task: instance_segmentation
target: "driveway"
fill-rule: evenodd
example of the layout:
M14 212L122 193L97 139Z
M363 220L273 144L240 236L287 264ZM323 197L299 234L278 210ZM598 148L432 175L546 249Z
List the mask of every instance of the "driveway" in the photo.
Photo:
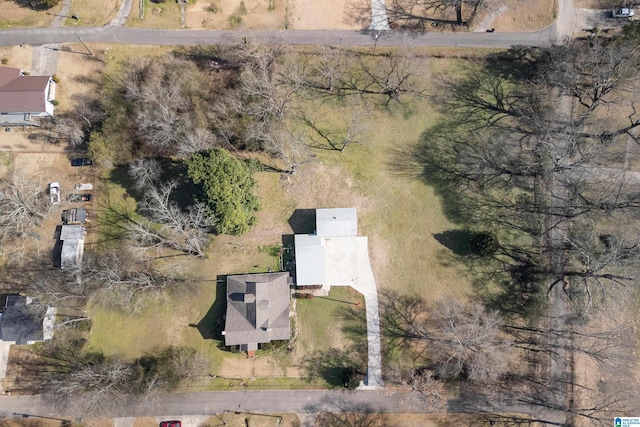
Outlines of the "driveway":
M379 314L377 288L369 257L367 236L324 238L324 246L326 277L326 283L332 286L351 286L365 297L368 350L368 363L366 379L359 389L375 389L383 387L381 345L379 321Z
M0 341L0 379L4 379L6 376L7 367L9 356L10 348L12 344L15 344L15 342L10 342Z

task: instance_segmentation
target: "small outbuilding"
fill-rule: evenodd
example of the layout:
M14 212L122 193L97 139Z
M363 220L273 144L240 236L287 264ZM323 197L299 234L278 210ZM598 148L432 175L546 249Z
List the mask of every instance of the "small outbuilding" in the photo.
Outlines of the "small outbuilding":
M62 225L59 239L60 253L60 265L59 263L60 269L71 268L81 264L84 251L84 241L86 234L86 229L80 225Z

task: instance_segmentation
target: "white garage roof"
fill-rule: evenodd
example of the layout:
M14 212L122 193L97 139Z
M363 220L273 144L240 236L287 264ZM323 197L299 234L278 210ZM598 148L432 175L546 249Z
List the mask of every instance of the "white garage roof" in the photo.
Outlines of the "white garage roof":
M357 235L357 215L356 208L332 208L328 209L316 209L316 235L324 237L349 237Z
M326 276L324 248L322 244L322 239L316 235L295 235L296 284L299 286L322 285L326 283Z

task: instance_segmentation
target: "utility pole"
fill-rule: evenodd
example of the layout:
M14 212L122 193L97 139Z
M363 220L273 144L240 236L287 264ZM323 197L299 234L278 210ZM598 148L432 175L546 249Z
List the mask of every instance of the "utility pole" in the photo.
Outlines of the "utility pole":
M380 32L378 31L377 30L374 36L374 45L373 54L375 57L375 52L377 44L378 39L380 35Z
M74 32L74 33L80 42L87 51L89 56L93 56L92 52L91 51L87 46L82 40L78 34L76 33L78 32Z

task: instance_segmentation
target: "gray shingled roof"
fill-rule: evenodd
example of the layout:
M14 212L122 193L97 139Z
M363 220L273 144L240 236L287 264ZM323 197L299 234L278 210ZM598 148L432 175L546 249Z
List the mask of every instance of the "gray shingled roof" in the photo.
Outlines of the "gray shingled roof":
M227 276L227 308L225 326L225 345L246 345L251 348L256 348L257 343L265 343L275 340L287 340L291 336L289 316L290 293L289 286L289 275L287 272L265 273Z
M36 341L44 341L44 336L43 324L47 310L47 306L36 303L27 304L27 297L16 295L6 295L6 307L0 318L0 339L3 341L12 341L21 345Z

